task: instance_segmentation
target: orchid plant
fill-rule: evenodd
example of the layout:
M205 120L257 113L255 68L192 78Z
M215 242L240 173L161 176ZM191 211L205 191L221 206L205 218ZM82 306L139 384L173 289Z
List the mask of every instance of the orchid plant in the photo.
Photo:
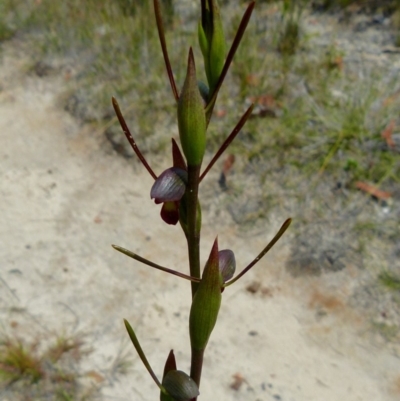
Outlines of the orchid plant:
M151 367L129 322L124 320L130 338L140 358L160 390L160 401L196 401L198 397L204 356L209 338L217 321L223 290L234 283L253 267L272 247L279 239L291 223L291 218L285 221L276 235L252 262L234 277L236 266L234 252L228 249L219 250L217 238L213 245L208 259L202 271L200 264L201 208L198 197L200 184L215 163L238 134L252 113L253 105L249 107L206 167L202 170L203 157L205 153L207 132L219 91L247 26L255 5L253 0L247 7L229 51L227 52L220 11L216 0L201 0L201 15L198 26L199 45L202 53L207 84L197 80L195 61L192 48L189 49L186 77L181 92L178 92L168 54L161 15L159 0L154 0L155 18L167 73L174 98L177 104L177 118L180 142L180 146L172 138L172 166L157 176L143 156L130 132L116 99L112 98L112 103L123 131L139 159L155 181L149 194L156 204L161 204L161 219L168 224L175 225L179 222L187 241L189 265L189 274L187 275L157 264L119 246L113 245L116 250L144 264L190 281L192 297L189 319L189 331L191 347L191 368L189 373L178 370L174 354L171 349L166 361L161 382L157 377Z

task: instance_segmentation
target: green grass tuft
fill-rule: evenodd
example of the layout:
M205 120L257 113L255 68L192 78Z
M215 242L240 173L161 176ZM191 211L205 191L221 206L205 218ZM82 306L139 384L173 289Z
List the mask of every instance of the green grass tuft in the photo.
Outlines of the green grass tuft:
M28 341L13 337L3 336L0 341L0 388L2 393L14 400L25 400L40 401L44 399L78 401L89 401L94 399L105 382L103 370L84 373L80 367L81 360L90 353L82 340L81 336L56 336L53 341L38 341L40 340ZM111 372L113 376L126 373L129 367L129 362L125 355L119 355L111 367ZM92 379L93 383L87 385L87 378Z
M388 288L392 290L399 291L400 289L400 277L393 274L387 271L384 271L378 275L378 279L381 284Z
M0 380L6 382L11 383L20 380L27 380L32 383L36 383L44 377L44 372L41 359L37 352L37 344L35 343L28 345L24 344L21 340L6 338L0 342Z

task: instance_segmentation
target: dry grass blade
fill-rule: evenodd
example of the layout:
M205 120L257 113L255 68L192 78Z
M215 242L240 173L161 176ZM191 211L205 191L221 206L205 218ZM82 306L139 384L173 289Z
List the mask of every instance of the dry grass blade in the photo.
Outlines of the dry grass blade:
M391 197L391 193L384 191L383 191L372 185L368 184L364 182L358 181L356 184L356 188L357 188L363 191L380 200L385 200L390 198Z
M387 146L392 149L396 147L395 143L392 136L395 125L395 121L393 118L390 122L382 132L381 135L383 139L385 139Z

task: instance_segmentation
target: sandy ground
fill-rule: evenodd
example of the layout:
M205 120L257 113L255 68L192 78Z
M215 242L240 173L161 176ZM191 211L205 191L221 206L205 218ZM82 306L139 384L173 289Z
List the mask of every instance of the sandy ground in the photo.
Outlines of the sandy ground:
M174 349L180 369L187 371L189 367L188 321L190 290L187 282L143 266L113 250L110 244L118 244L164 265L185 271L187 257L180 228L163 225L159 217L159 208L148 198L152 178L133 161L127 161L114 153L98 130L88 125L81 125L58 106L58 99L66 86L63 70L45 79L25 74L25 59L15 50L6 52L0 66L0 131L1 135L0 162L0 317L2 331L26 338L62 333L69 335L82 332L93 351L84 362L83 371L97 371L106 379L101 392L104 400L158 400L158 391L129 342L121 318L127 318L135 329L149 360L157 374L161 375L164 361L170 349ZM207 349L200 400L293 401L379 401L400 399L400 358L380 343L372 341L365 318L343 302L359 272L351 267L332 276L292 278L283 267L289 251L284 240L240 282L225 291L219 320ZM215 235L219 234L220 248L230 248L235 251L239 269L251 261L287 216L273 218L275 224L262 235L254 237L239 236L234 225L225 226L223 232L218 232L218 221L208 221L205 215L202 245L205 260ZM112 376L107 369L122 350L131 353L133 364L128 376ZM239 390L231 388L235 373L241 375L244 380ZM157 171L168 166L165 162Z

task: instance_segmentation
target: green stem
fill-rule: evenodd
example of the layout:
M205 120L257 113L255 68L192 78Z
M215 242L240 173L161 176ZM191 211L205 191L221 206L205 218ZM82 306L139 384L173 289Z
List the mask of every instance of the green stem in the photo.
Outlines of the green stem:
M190 377L194 380L198 387L199 389L200 385L201 375L202 371L204 352L206 350L198 350L192 349L191 364L191 368ZM191 400L195 401L196 399Z
M196 166L192 166L188 165L188 182L186 191L187 203L187 236L190 270L190 275L196 278L200 278L200 244L201 218L197 213L201 213L198 204L198 188L200 180L200 165ZM191 371L190 375L199 388L200 382L203 363L204 350L199 351L192 348L191 353ZM200 284L192 281L192 298L193 298ZM192 401L196 401L197 397L191 400Z
M199 211L197 206L198 204L198 188L200 180L200 165L196 166L192 166L188 165L188 182L186 190L187 206L187 237L188 249L190 272L190 276L196 278L200 278L200 231L201 227L198 223L199 217L197 214ZM192 299L198 287L198 282L191 282L192 290Z

